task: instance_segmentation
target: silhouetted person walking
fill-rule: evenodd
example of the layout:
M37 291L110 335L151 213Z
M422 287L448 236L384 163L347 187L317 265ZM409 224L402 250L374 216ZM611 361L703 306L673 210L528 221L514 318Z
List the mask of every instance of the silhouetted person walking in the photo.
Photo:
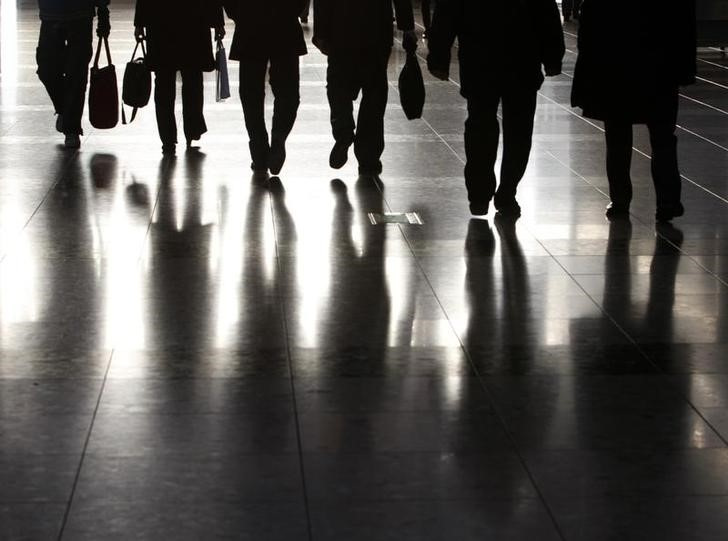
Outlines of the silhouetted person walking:
M611 0L586 0L583 5L579 33L579 50L572 93L572 105L581 108L585 117L604 121L607 150L607 170L611 202L607 210L608 218L628 215L632 198L631 165L633 124L646 124L649 130L652 150L652 175L656 191L657 221L668 221L685 213L681 201L681 179L678 167L676 130L679 85L693 84L696 74L696 24L694 0L632 0L629 18L624 17L620 4Z
M468 101L468 117L465 127L465 145L466 157L465 178L472 215L488 214L490 200L495 196L495 206L501 214L516 217L520 215L520 207L516 200L517 187L525 173L530 155L538 90L544 81L542 66L549 77L560 74L565 50L561 20L555 0L488 2L480 0L438 0L429 37L428 67L434 76L445 81L449 76L452 44L457 36L459 43L461 93ZM500 129L497 114L502 103L503 151L500 184L498 188L494 169L499 145ZM503 24L511 20L515 24Z
M204 100L203 71L213 71L215 66L210 30L216 28L216 38L224 38L224 15L220 0L136 0L135 35L139 38L145 36L148 42L147 63L155 73L155 106L159 132L165 154L174 154L177 141L177 131L175 111L177 71L182 73L183 124L188 148L206 132L207 128L203 112Z
M231 59L240 61L240 93L248 135L253 170L261 174L269 170L274 176L280 172L286 159L285 142L294 125L300 101L300 90L299 57L306 54L307 50L299 20L306 0L223 0L227 13L236 22L236 26L231 53ZM270 71L270 84L275 98L272 129L270 141L265 119L265 95L266 75Z
M331 122L335 144L330 156L330 166L338 170L348 162L348 151L352 143L359 163L359 172L363 175L379 175L382 170L381 158L384 148L384 120L389 90L387 69L393 43L392 0L315 0L314 43L328 57L327 90L331 113ZM414 18L411 0L393 0L398 28L404 32L403 45L408 49L416 49L417 39L414 30ZM362 97L357 123L353 116L353 103L361 91Z
M82 121L88 77L88 68L93 52L93 18L98 15L97 36L108 37L110 30L109 0L39 0L39 11L41 26L36 56L38 68L37 73L45 87L53 104L57 116L56 129L65 135L65 148L74 149L80 147L80 137L83 133Z

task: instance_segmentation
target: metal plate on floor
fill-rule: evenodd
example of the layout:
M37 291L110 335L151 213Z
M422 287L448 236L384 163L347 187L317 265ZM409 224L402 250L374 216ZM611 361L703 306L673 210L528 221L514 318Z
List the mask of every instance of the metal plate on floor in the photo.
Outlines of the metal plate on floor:
M406 213L369 213L368 216L372 225L394 224L413 225L423 225L424 223L417 212L408 212Z

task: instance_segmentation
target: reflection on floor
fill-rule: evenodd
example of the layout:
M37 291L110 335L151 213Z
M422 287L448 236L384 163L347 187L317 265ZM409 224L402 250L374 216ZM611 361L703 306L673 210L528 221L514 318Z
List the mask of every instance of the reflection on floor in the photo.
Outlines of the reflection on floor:
M632 223L607 223L602 133L568 108L569 73L548 83L540 96L535 153L520 195L524 216L517 224L469 219L461 178L464 107L455 85L428 79L429 103L423 121L406 122L392 85L382 183L356 178L355 164L337 174L326 166L330 144L324 83L325 59L315 51L303 60L303 104L281 180L252 182L238 99L206 107L210 130L200 151L162 161L151 107L133 125L106 132L88 130L80 153L59 151L48 101L34 74L35 2L26 1L17 13L3 1L0 177L0 539L210 539L220 537L257 540L728 539L728 120L728 60L713 50L701 50L700 82L683 95L680 137L687 215L670 226L655 228L648 156L635 157L636 198ZM112 44L117 62L128 57L132 44L130 1L116 3ZM368 213L418 212L424 225L371 225ZM393 82L404 59L399 51L390 63ZM636 148L649 153L647 136L640 128ZM569 25L568 47L575 50L575 26Z

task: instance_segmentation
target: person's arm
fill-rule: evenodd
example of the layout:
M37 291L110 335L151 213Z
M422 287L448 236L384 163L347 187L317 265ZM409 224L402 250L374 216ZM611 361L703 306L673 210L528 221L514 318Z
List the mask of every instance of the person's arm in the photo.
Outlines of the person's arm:
M111 32L109 5L109 0L95 0L95 5L98 19L97 28L97 35L100 37L108 38Z
M543 65L547 76L555 76L561 74L562 68L563 58L565 54L565 43L563 29L559 12L558 7L555 0L541 0L540 4L541 8L540 13L536 13L537 17L535 22L538 26L540 37L541 61Z
M462 0L437 0L432 25L428 35L428 44L429 52L427 60L429 70L432 75L441 80L447 80L449 76L451 59L451 51L459 30L462 13Z
M215 29L215 40L222 40L225 36L225 21L223 5L223 0L207 0L208 4L207 4L209 11L208 15L210 27Z
M332 3L339 0L314 0L314 32L313 43L324 54L328 55L333 22L332 19Z
M679 75L679 85L686 85L695 84L697 75L697 47L696 14L696 4L695 0L680 0L677 4L679 10L677 14L677 19L678 27L676 35L681 37L679 45L678 57Z
M402 43L403 47L406 51L413 52L417 49L417 43L418 39L415 30L415 26L414 13L411 0L394 0L395 15L398 29L403 32L403 38Z
M137 29L146 27L149 23L149 17L148 4L149 0L136 0L135 15L134 20L134 24Z

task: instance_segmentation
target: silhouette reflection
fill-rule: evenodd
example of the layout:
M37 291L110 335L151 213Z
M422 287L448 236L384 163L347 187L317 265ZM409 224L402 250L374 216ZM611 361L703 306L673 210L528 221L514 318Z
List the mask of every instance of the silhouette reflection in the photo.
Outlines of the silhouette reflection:
M506 217L497 217L495 224L500 242L500 255L501 273L496 273L494 258L496 243L490 222L471 218L466 239L466 290L470 314L464 342L466 349L481 367L487 370L505 370L515 373L525 373L534 357L534 334L530 279L527 262L517 235L515 221Z

